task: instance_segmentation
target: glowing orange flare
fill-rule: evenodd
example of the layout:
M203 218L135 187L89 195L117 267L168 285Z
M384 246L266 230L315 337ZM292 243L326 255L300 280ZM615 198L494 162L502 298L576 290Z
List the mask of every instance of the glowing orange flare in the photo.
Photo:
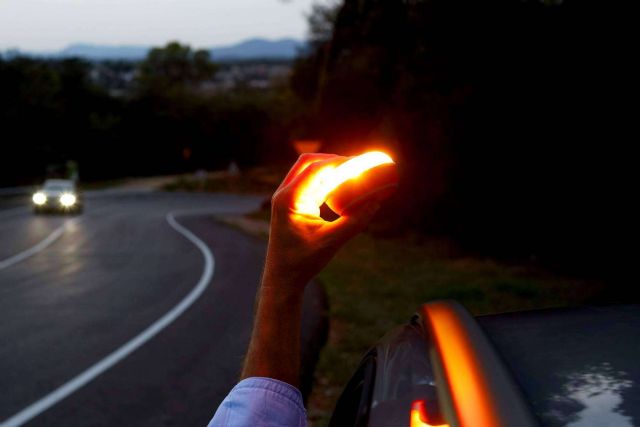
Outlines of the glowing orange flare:
M410 427L449 427L449 424L430 424L425 420L426 416L425 416L426 409L424 401L418 400L413 402L410 415Z
M320 171L312 182L300 192L295 204L294 210L298 213L315 216L319 216L319 207L326 201L328 197L334 190L347 181L358 177L365 172L379 165L394 163L390 156L382 152L376 151L372 151L352 158L348 160L336 167L329 166Z

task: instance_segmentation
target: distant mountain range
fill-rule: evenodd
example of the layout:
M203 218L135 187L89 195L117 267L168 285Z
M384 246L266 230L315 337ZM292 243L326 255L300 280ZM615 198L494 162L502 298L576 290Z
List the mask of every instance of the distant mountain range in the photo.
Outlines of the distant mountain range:
M258 59L293 59L306 44L298 40L287 38L276 40L271 40L259 38L255 38L231 45L215 47L208 49L214 61L221 61ZM128 45L116 46L84 44L79 43L70 45L58 52L40 53L19 52L31 56L62 58L79 57L90 60L140 60L146 56L151 47Z

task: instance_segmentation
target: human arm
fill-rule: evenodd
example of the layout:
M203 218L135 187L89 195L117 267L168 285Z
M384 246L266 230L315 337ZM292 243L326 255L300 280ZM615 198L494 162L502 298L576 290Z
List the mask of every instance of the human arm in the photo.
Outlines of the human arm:
M342 157L330 155L303 155L296 163L273 196L270 235L264 271L258 293L255 323L242 373L242 380L223 401L209 426L229 426L270 425L270 419L276 425L306 426L306 416L298 388L300 372L300 328L304 287L331 259L343 244L365 227L378 209L377 201L361 206L330 223L317 216L302 215L295 211L295 202L300 192L323 168L344 161Z
M272 198L272 212L269 241L264 271L258 296L255 324L241 378L258 376L274 378L298 387L299 378L300 327L304 286L326 266L340 248L367 225L379 207L377 200L361 206L331 222L326 221L319 217L299 214L295 209L295 202L300 193L323 169L340 163L345 159L339 156L313 154L301 156Z

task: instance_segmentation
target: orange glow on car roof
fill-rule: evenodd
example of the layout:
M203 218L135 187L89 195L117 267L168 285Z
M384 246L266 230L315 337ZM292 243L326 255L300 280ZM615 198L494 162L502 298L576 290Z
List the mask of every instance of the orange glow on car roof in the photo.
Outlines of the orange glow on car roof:
M296 213L315 216L319 216L319 208L333 191L348 180L357 178L365 172L377 166L394 162L388 154L378 151L371 151L358 156L354 157L335 167L329 166L322 170L310 184L300 192L294 206Z
M490 394L485 386L486 382L480 366L472 355L471 345L463 326L456 315L444 305L444 304L430 304L429 310L425 310L425 315L430 317L431 334L446 377L456 414L461 427L497 427L503 424L494 416L495 410Z
M421 400L417 400L412 403L410 418L410 427L449 427L449 424L431 424L426 421L426 411L425 402Z

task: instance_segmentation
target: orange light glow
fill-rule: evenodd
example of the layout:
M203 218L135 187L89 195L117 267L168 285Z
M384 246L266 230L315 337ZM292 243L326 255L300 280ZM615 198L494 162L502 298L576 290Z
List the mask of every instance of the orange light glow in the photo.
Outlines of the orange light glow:
M410 427L449 427L449 424L429 424L427 421L425 401L421 400L417 400L412 403L412 406L410 416Z
M347 181L358 177L365 172L377 166L385 164L394 163L390 156L380 151L372 151L353 157L336 167L329 166L319 172L315 179L305 188L300 192L296 200L294 209L297 213L307 215L316 216L320 215L320 207L334 190Z
M493 415L495 411L490 392L485 388L486 381L483 375L482 370L472 355L471 344L463 326L453 312L445 304L433 303L425 311L425 315L431 318L430 324L432 329L431 333L449 386L455 409L461 427L497 427L503 425Z
M318 140L297 140L292 142L295 149L298 154L319 152L322 142Z

